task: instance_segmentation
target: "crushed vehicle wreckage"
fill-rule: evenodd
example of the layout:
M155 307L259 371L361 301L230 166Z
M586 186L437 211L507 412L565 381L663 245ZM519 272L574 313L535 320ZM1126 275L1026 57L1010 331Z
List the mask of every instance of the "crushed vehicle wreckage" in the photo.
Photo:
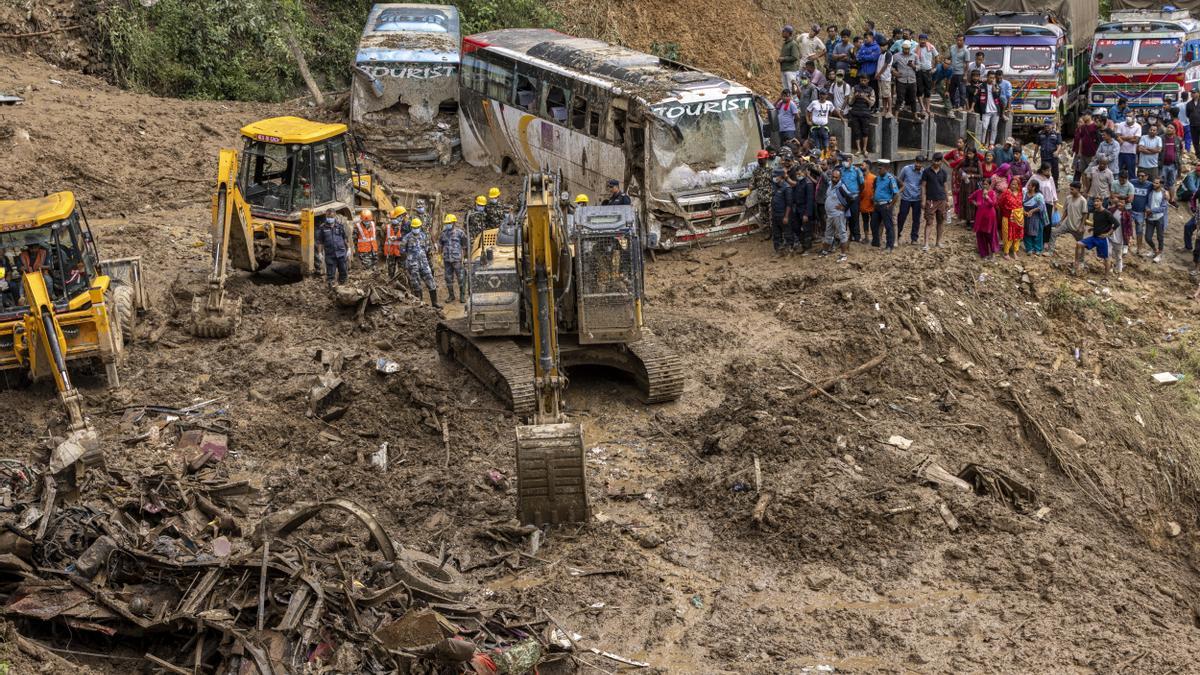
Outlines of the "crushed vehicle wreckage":
M140 656L150 670L175 673L414 672L524 673L543 663L569 657L574 644L563 644L561 627L528 606L519 611L485 601L491 592L462 576L450 551L432 556L393 540L370 511L346 498L296 504L269 513L255 480L242 480L231 470L230 425L220 402L211 400L185 407L137 406L124 409L121 421L126 443L150 440L173 449L154 466L112 466L102 458L67 479L43 466L0 458L0 597L4 615L16 628L24 649L71 652L80 648L120 645L125 663ZM70 650L55 645L59 636L70 634Z

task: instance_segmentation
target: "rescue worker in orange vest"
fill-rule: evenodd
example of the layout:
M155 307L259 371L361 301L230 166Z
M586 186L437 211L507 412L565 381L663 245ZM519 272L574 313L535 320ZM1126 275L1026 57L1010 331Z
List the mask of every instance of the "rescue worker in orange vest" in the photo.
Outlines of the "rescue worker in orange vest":
M355 222L355 235L357 256L361 264L368 270L373 269L377 261L378 253L378 241L376 228L373 215L370 210L362 210Z
M387 265L388 276L393 279L397 277L398 271L404 264L404 258L401 248L400 243L407 227L406 210L404 206L397 206L390 212L390 219L385 229L385 237L383 250Z
M48 261L48 250L35 240L30 242L20 254L19 261L20 268L23 273L29 273L41 271L47 267Z

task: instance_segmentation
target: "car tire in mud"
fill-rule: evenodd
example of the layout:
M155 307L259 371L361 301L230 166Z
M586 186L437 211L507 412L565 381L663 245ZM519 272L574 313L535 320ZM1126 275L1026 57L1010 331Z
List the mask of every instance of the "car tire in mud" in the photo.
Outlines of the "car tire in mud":
M403 549L398 551L392 570L394 577L414 590L449 600L460 600L468 594L468 589L459 572L448 565L441 565L438 558L412 549Z

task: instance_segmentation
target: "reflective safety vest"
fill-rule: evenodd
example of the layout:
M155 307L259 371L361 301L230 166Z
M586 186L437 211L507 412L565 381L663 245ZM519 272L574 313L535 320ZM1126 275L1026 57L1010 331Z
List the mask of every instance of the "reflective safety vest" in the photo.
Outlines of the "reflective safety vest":
M360 222L356 224L357 234L357 253L372 253L377 251L376 229L373 221Z
M20 266L22 271L28 273L39 271L46 267L47 251L43 248L37 246L35 256L30 257L28 249L20 253Z
M400 243L403 235L403 226L398 222L394 223L389 223L386 227L386 236L384 244L384 255L391 257L401 257L401 247Z

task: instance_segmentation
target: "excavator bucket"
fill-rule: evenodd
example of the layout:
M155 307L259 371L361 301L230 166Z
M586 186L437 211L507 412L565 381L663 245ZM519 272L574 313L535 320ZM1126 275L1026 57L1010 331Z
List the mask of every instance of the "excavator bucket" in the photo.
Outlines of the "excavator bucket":
M517 482L518 511L521 523L536 525L587 522L590 517L586 489L583 439L581 425L568 423L516 426Z
M210 338L225 338L234 334L241 319L241 311L242 301L240 297L232 299L225 296L221 293L219 299L214 300L211 294L203 294L194 296L192 306L190 332L197 337Z

